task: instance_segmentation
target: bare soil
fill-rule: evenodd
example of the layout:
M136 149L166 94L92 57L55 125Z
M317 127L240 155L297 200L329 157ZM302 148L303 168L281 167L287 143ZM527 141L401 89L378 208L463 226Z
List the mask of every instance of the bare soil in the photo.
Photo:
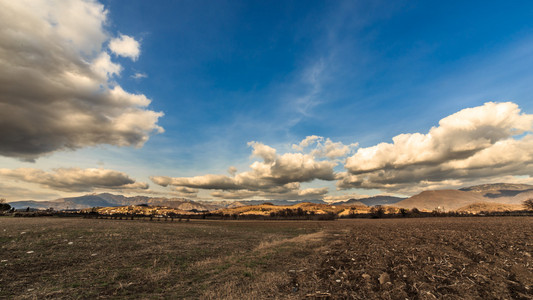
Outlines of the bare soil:
M168 222L66 218L21 218L1 217L0 225L0 298L15 299L105 299L110 298L161 299L266 299L533 299L533 217L481 218L369 219L326 221L215 221Z

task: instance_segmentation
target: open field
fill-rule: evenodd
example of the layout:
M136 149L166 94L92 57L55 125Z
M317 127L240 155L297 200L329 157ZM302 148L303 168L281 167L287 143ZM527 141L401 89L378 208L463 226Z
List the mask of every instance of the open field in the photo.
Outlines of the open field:
M441 298L450 299L499 298L532 299L533 293L533 217L478 218L373 219L322 221L221 221L161 222L67 218L21 218L1 217L0 225L0 298L188 298L225 298L246 299L271 298L341 298L426 299Z

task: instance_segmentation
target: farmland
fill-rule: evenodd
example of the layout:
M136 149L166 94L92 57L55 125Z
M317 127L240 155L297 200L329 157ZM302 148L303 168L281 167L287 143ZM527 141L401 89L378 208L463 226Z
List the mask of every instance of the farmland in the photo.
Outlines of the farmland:
M71 218L23 218L1 217L0 225L0 298L28 299L33 298L227 298L254 299L270 297L295 299L310 298L400 299L411 298L427 299L440 298L454 299L473 298L532 298L533 292L533 219L528 217L388 219L357 219L330 221L234 221L192 220L188 222L160 222Z

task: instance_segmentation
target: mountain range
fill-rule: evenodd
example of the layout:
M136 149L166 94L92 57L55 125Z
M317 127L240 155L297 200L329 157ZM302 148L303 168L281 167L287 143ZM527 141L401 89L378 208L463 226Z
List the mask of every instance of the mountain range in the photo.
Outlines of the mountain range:
M99 194L93 194L76 197L64 198L48 201L37 201L33 200L21 201L15 201L8 203L13 207L20 209L28 207L42 209L52 208L56 210L75 209L80 209L94 207L109 207L146 204L152 206L165 206L185 210L191 210L195 209L200 211L209 210L209 207L188 199L182 198L171 198L157 197L137 196L129 197L121 195L117 195L108 193L103 193Z
M524 200L533 198L533 185L500 183L494 184L486 184L463 188L456 190L444 190L424 191L418 194L394 204L394 206L411 209L415 207L422 210L432 210L439 208L442 210L456 210L469 205L486 203L489 204L498 204L521 205Z
M490 206L496 204L519 205L525 200L533 198L533 185L500 183L494 183L462 188L457 190L439 190L425 191L408 198L403 198L383 195L330 203L330 205L364 205L368 206L387 205L411 209L416 207L421 210L433 210L437 208L444 210L457 210L464 207L486 203ZM31 200L10 202L10 206L20 209L28 207L42 209L53 208L57 210L72 209L80 209L94 207L111 207L144 204L152 206L164 206L189 211L193 210L202 211L209 211L224 208L233 208L243 206L258 205L267 202L272 204L286 206L306 202L317 204L327 204L321 200L306 200L302 201L280 200L250 200L228 201L194 201L184 198L173 198L138 196L129 197L107 193L93 194L76 197L64 198L48 201L39 201Z

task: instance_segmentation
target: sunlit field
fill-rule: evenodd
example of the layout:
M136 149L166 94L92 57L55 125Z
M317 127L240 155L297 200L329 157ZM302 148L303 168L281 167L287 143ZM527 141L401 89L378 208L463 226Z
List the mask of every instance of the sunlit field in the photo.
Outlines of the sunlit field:
M469 298L527 298L533 296L533 218L483 218L366 219L327 221L213 221L167 222L70 218L22 218L2 217L0 221L0 298L113 298L120 297L143 298L230 298L237 299L282 298L353 298L360 299L377 298L392 299L419 298L423 299L438 298L456 299Z

